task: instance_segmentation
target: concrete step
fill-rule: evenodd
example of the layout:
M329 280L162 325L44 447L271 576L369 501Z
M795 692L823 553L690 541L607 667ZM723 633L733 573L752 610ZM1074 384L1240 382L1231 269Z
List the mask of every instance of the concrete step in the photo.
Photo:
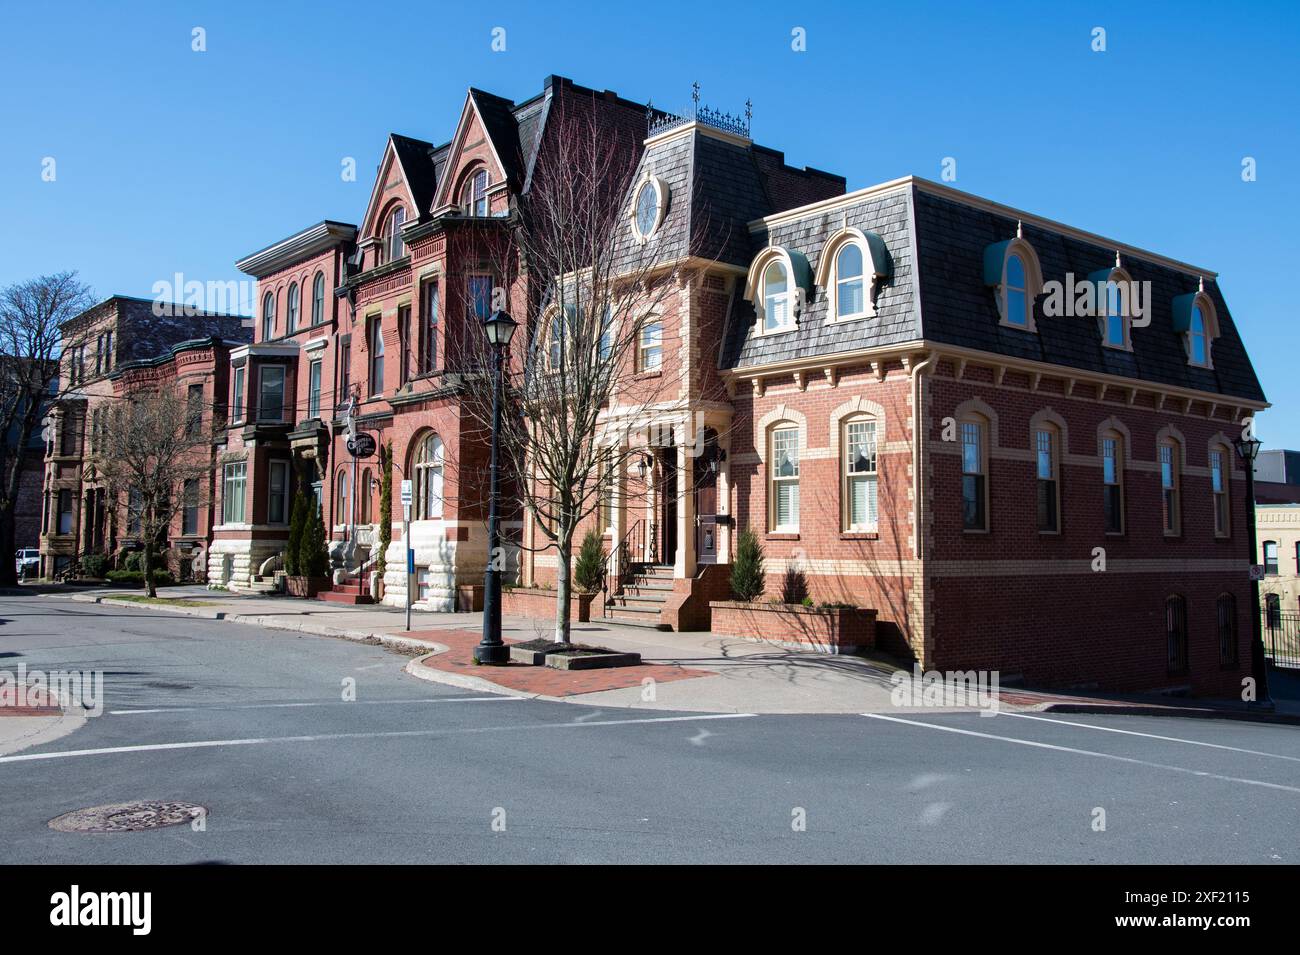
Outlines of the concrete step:
M360 593L335 590L318 592L316 599L327 602L354 605L374 603L372 598L368 593L364 594Z
M644 594L638 593L632 593L625 591L624 593L613 597L612 601L617 605L660 607L666 603L668 592Z
M640 583L635 583L624 586L623 594L654 596L658 599L665 599L670 594L674 592L672 586L651 585Z

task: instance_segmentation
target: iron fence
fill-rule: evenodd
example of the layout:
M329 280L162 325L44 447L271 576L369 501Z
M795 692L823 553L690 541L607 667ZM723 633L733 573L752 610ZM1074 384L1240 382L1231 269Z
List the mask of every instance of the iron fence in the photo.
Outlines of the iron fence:
M1300 668L1300 612L1286 612L1266 607L1263 611L1263 623L1262 634L1266 655L1275 666L1283 667Z

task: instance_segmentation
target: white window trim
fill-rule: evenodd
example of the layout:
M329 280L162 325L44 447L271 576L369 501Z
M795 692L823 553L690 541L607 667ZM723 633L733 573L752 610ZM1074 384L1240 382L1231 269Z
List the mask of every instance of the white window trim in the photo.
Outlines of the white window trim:
M657 235L665 217L670 193L668 186L662 179L648 172L637 183L632 192L632 199L629 217L633 234L637 241L644 244ZM656 196L656 207L654 223L648 233L642 233L637 217L638 201L643 187L648 184L654 188Z
M1212 301L1208 295L1202 291L1197 293L1192 302L1192 309L1200 308L1204 325L1203 333L1205 338L1206 359L1204 363L1194 361L1192 355L1192 334L1190 326L1190 311L1189 313L1189 329L1182 333L1182 337L1188 366L1213 370L1213 343L1219 336L1217 312Z
M1117 351L1132 352L1132 326L1131 277L1125 269L1117 267L1110 270L1105 281L1099 284L1097 298L1101 339L1103 347ZM1109 290L1113 285L1121 289L1120 301L1123 306L1121 317L1123 328L1123 344L1110 343L1108 334L1109 316Z
M746 300L751 302L756 314L756 320L753 332L755 336L768 336L786 334L797 330L800 323L803 304L803 288L798 285L794 263L786 249L780 246L769 246L760 252L751 263L746 282ZM772 262L779 262L787 275L788 322L770 330L765 328L765 275Z
M793 524L779 525L777 515L778 508L776 491L778 484L792 484L797 488L801 482L802 472L803 429L794 421L786 420L771 425L767 431L768 459L765 465L767 474L768 500L768 520L769 534L799 534L798 517ZM785 431L793 431L795 438L795 474L790 477L777 477L775 473L777 459L775 445L776 433Z
M1038 257L1032 245L1022 237L1018 236L1008 244L1003 256L1000 282L997 288L997 302L1000 326L1024 332L1037 333L1036 322L1034 314L1034 303L1042 293L1042 272ZM1025 268L1026 323L1022 325L1008 320L1007 297L1007 266L1012 255L1019 255Z
M841 526L844 533L877 533L879 525L879 487L880 465L879 457L880 439L878 420L868 415L859 414L846 417L840 423L841 436L839 459L841 474ZM874 466L873 471L853 473L849 469L849 449L848 430L854 424L871 424ZM852 520L851 482L864 479L866 483L876 482L877 522L855 525Z

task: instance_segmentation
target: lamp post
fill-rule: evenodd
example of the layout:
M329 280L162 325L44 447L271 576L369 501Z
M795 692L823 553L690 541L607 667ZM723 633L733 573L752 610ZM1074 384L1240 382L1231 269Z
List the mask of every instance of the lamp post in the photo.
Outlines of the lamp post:
M476 663L491 665L506 665L509 661L509 652L502 639L501 628L499 549L499 479L498 446L502 415L501 403L504 356L517 326L516 322L504 311L494 311L484 322L484 330L493 352L493 400L489 492L489 508L482 639L473 652Z
M1256 686L1256 704L1271 709L1272 703L1268 688L1266 655L1262 637L1262 628L1259 580L1252 573L1251 588L1252 640L1251 651L1251 667ZM1256 564L1257 544L1254 478L1254 464L1262 442L1255 438L1241 435L1234 442L1234 448L1245 464L1247 505L1248 509L1247 533L1251 567Z

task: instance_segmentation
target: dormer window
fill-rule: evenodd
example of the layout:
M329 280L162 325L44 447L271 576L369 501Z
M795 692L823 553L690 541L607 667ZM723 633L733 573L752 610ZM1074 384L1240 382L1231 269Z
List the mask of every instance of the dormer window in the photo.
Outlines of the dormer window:
M1028 294L1025 269L1023 259L1018 255L1013 254L1008 256L1004 286L1004 321L1018 327L1027 328L1030 320L1028 305Z
M638 185L635 191L631 215L633 231L638 240L644 242L657 232L666 212L669 193L667 185L655 175L647 175Z
M1209 344L1204 314L1199 305L1194 305L1192 310L1188 333L1188 356L1190 364L1201 365L1208 365Z
M1020 235L1018 230L1017 238L989 245L985 251L984 271L986 284L996 289L997 304L1001 326L1027 331L1036 331L1033 309L1033 304L1042 290L1042 276L1040 264L1032 246Z
M863 259L861 248L852 242L842 248L836 257L836 307L837 317L843 319L857 316L864 312Z
M1096 314L1103 347L1124 351L1132 351L1131 331L1138 303L1133 296L1134 283L1127 271L1120 267L1120 259L1117 252L1114 266L1091 273L1088 279L1095 287Z
M489 181L486 169L480 168L470 174L466 180L462 189L462 209L467 216L487 217L489 213L489 206L487 192Z
M1216 310L1212 299L1203 291L1203 282L1197 291L1176 297L1173 302L1174 329L1183 335L1187 364L1197 367L1212 368L1213 340L1218 337L1219 329Z
M401 232L405 219L405 209L401 205L392 210L385 221L383 232L383 261L379 264L390 263L401 258L406 254Z
M772 332L784 330L793 327L793 321L790 305L789 279L784 265L775 260L765 269L763 281L763 327L765 332Z

